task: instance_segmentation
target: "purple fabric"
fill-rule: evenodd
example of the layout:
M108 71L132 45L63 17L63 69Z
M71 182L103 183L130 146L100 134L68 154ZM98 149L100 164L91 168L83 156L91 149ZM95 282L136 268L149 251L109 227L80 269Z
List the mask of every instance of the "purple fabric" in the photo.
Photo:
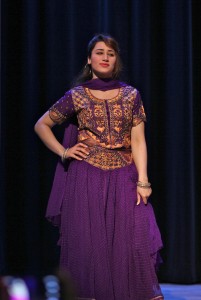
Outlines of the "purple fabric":
M56 169L53 183L52 188L48 202L46 213L46 218L54 224L52 225L59 226L60 224L60 220L61 208L63 200L64 191L66 183L66 179L68 167L68 162L64 165L62 164L60 158L59 160ZM104 80L98 79L93 79L80 85L93 89L103 90L101 91L118 88L123 86L127 86L127 84L117 80L105 79ZM74 119L69 119L66 123L65 133L64 131L63 146L66 147L71 147L76 144L77 140L78 133L77 129L77 125ZM57 102L68 99L68 101L71 101L71 95L70 91L67 91L64 96L59 100ZM73 116L73 109L71 105L71 113Z
M52 188L49 199L46 212L46 218L56 226L60 226L61 207L63 201L65 188L66 184L67 172L69 164L69 160L68 162L67 160L65 164L62 164L61 160L59 159L56 169L53 183ZM76 144L77 140L78 133L76 121L72 122L74 121L68 122L67 121L64 134L63 144L64 148L71 147Z
M142 202L138 207L136 204L136 190L137 172L134 164L116 170L104 171L93 166L83 161L73 161L69 167L66 184L62 209L60 233L61 231L61 255L60 266L70 272L75 285L78 297L85 298L94 298L98 300L147 300L162 295L158 282L155 271L156 266L158 262L158 251L162 246L160 234L156 223L151 204L145 206Z
M70 164L62 165L60 161L58 163L46 213L46 217L55 225L59 226L61 235L60 240L61 249L60 266L70 272L75 285L78 297L93 298L97 300L149 300L162 295L155 271L160 260L159 251L162 246L160 234L151 205L146 206L142 203L136 207L136 190L137 172L134 164L110 171L104 171L83 161L72 160ZM77 141L77 124L69 121L66 125L63 143L64 147L73 146ZM96 86L103 90L105 83L100 83L98 79Z
M99 90L103 91L115 89L122 87L128 86L127 85L127 84L118 80L114 80L106 78L107 79L103 79L97 78L85 82L79 85L86 87L93 90Z
M66 179L68 167L68 162L64 165L62 164L60 158L59 160L56 169L53 183L52 188L48 202L46 213L46 218L54 224L52 225L59 226L60 224L60 220L61 208L63 200L64 191L66 183ZM97 89L102 91L109 90L122 87L123 86L127 86L127 84L123 82L117 80L105 79L97 79L90 80L80 85L93 89ZM71 147L76 144L78 135L78 128L74 120L71 119L66 122L66 126L64 134L63 143L64 148ZM71 102L71 95L70 91L67 91L64 96L60 100L66 100L66 96ZM71 113L73 116L73 109L71 105Z
M117 89L119 88L129 86L125 83L117 80L111 80L107 79L103 80L97 78L86 82L78 86L73 89L69 90L55 103L53 105L50 109L50 111L54 111L56 113L61 114L61 118L68 119L74 116L76 112L75 109L72 97L72 91L75 90L79 91L79 87L86 87L93 90L99 90L104 91L113 89ZM140 106L142 101L141 100L139 92L137 94L135 106ZM53 114L51 117L55 122L60 121L60 119L58 115L55 120Z

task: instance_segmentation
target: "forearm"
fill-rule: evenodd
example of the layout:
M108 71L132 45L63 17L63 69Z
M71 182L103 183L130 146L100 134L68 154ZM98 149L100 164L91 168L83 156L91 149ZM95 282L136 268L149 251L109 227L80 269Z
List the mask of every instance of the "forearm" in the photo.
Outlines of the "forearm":
M64 152L64 148L58 141L52 131L51 127L46 124L40 122L40 119L36 124L34 128L35 131L44 144L52 151L57 154L57 155L62 156L63 152Z
M138 180L143 182L147 182L148 181L147 168L147 149L144 131L144 122L141 122L140 124L135 127L132 128L131 135L131 144L133 157L138 173Z
M142 199L145 205L147 204L147 200L150 195L151 195L152 191L151 186L150 188L150 183L148 183L147 167L147 149L144 131L144 122L142 122L136 126L132 127L131 134L131 144L133 157L138 173L138 181L139 181L143 182L137 184L137 205L139 205Z
M147 149L145 140L144 139L139 141L133 142L132 149L133 158L138 172L138 180L143 182L147 182L148 181L147 168Z

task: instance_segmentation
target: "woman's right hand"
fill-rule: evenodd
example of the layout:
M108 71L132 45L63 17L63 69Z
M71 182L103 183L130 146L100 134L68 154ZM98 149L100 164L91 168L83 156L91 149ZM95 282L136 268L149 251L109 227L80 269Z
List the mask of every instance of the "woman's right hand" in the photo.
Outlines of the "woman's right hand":
M89 154L88 146L82 143L79 143L74 146L68 149L65 156L66 159L73 158L78 160L82 160L86 158Z

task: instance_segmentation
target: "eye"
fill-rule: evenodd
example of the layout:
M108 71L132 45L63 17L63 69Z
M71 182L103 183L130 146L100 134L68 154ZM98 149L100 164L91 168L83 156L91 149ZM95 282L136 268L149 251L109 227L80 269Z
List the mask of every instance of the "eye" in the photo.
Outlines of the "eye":
M116 55L114 53L110 53L108 54L110 57L114 57Z
M96 52L96 54L100 55L104 53L102 52Z

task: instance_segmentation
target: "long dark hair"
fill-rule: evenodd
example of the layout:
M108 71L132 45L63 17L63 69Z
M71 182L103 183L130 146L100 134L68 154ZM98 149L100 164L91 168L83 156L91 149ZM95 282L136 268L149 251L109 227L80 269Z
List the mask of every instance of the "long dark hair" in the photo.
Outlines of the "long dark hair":
M109 35L105 34L96 34L90 41L87 48L88 58L91 58L92 51L94 48L97 42L104 42L106 45L114 50L116 55L116 61L114 69L112 78L114 79L118 79L122 70L122 64L120 56L120 50L117 42L114 38ZM84 68L83 68L81 72L76 79L73 84L74 86L89 80L92 79L92 75L91 64L90 66L87 62Z

